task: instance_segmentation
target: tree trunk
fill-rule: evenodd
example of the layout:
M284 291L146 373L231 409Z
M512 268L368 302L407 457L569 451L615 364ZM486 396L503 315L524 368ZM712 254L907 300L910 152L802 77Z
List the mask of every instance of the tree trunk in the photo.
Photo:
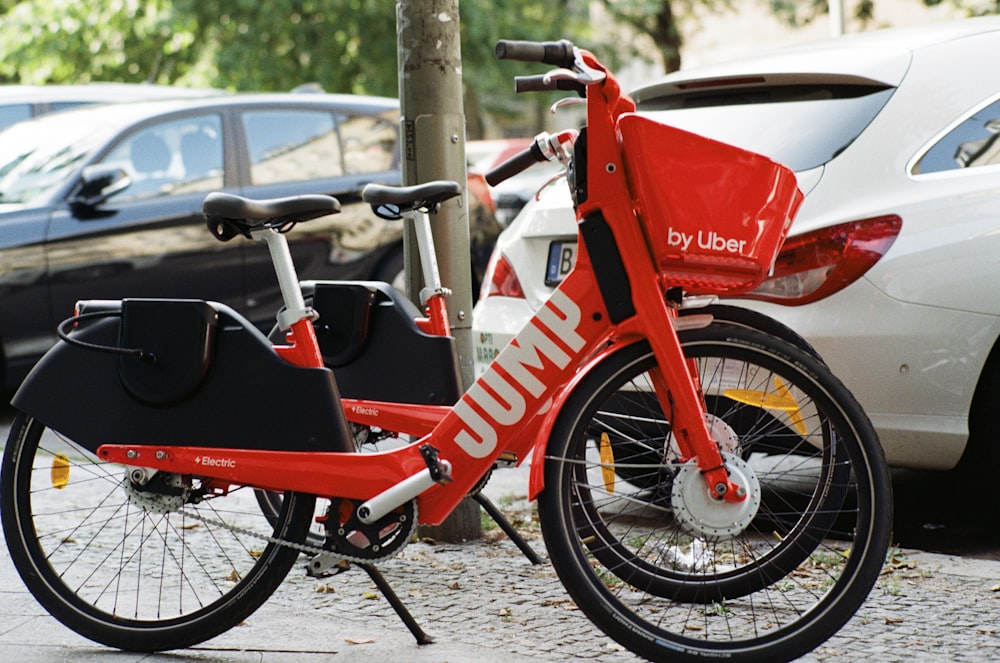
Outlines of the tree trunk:
M482 531L480 504L471 498L466 497L441 525L434 526L428 525L421 525L418 529L418 537L452 543L458 543L480 538Z
M404 184L411 185L441 179L466 183L465 122L462 88L459 12L458 0L397 0L397 38L399 53L399 87L404 138L403 161ZM468 388L474 379L471 328L472 301L470 239L468 205L456 199L444 202L432 229L442 280L453 291L448 301L450 327L456 342L463 387ZM469 540L481 537L478 503L466 498L441 526L432 529L441 540ZM407 284L414 284L421 270L409 258L418 252L406 249ZM410 299L417 299L418 288L408 287Z
M679 70L681 66L681 55L682 37L676 23L670 1L665 0L661 7L661 11L655 16L655 27L651 35L660 49L665 70L668 73Z

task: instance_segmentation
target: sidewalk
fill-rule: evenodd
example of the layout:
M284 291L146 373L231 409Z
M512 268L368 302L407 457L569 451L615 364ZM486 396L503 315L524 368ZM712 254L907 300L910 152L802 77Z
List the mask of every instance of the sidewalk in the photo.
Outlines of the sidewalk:
M572 604L549 565L534 566L498 531L489 531L482 541L464 544L414 543L380 568L426 632L435 637L436 643L420 647L359 569L321 581L294 569L278 592L242 626L194 648L155 655L130 654L104 648L78 636L48 616L24 588L6 553L0 553L0 659L22 663L61 661L316 663L323 661L506 662L589 660L615 662L640 660L598 632ZM935 661L1000 661L1000 590L1000 563L912 551L899 551L864 607L841 632L801 661ZM524 478L508 483L500 472L487 491L494 500L525 489ZM540 537L529 532L533 548L545 555ZM526 501L514 501L529 510Z

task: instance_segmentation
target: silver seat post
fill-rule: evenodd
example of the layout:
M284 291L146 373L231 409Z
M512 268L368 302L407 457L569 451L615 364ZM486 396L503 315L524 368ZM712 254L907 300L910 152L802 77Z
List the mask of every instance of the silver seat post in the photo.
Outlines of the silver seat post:
M412 210L406 214L412 220L420 257L424 286L420 293L420 299L421 305L425 305L430 297L440 293L446 296L451 293L442 286L441 280L431 228L429 214L421 210Z
M284 307L277 315L277 321L280 329L285 332L295 323L303 319L310 319L314 320L319 317L312 308L306 306L287 240L284 235L271 228L265 228L251 231L251 236L255 239L263 241L267 244L282 296Z

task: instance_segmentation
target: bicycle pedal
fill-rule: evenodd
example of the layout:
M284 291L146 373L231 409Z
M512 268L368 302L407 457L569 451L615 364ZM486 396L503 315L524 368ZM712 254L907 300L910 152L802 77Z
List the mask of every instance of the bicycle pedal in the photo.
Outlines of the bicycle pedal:
M494 468L505 468L516 467L518 460L517 455L511 451L505 451L497 457L494 463Z
M312 557L306 565L306 572L308 577L323 578L333 576L342 573L350 568L350 563L341 556L333 552L323 552Z
M424 444L418 448L430 473L431 479L436 483L443 485L451 482L450 463L444 462L440 462L438 449L428 444Z

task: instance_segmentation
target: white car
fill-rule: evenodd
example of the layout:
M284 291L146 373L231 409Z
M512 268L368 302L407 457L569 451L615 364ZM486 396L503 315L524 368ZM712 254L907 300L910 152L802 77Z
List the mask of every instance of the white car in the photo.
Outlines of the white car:
M994 435L992 410L1000 400L1000 151L1000 68L987 64L1000 61L1000 18L992 17L852 35L707 68L678 72L633 93L640 111L667 123L764 154L795 169L806 197L770 278L741 303L775 318L804 336L856 395L878 431L891 466L946 470L959 463L988 468L1000 458L1000 436ZM473 322L477 370L491 360L548 296L573 263L577 230L566 185L548 186L499 237Z

